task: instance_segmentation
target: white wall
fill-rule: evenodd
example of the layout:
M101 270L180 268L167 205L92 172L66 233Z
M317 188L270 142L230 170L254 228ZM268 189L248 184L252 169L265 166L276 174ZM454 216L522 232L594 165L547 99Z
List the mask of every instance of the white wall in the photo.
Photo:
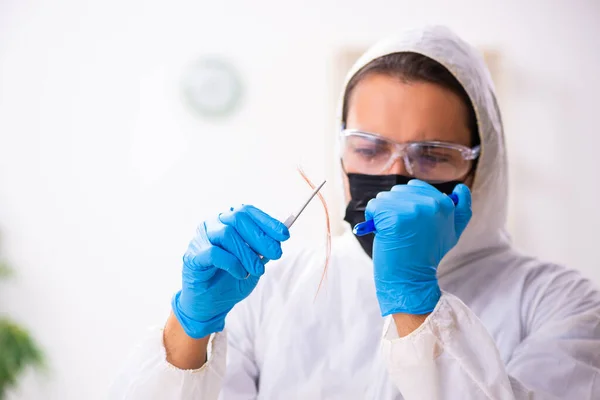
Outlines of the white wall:
M511 224L517 245L542 257L570 265L600 283L596 254L600 215L596 208L600 197L597 117L600 59L600 3L593 1L442 1L359 0L286 2L275 1L3 0L0 4L0 228L2 253L19 272L16 281L1 283L0 312L10 314L30 328L46 350L52 371L48 378L30 378L14 399L102 399L116 367L146 325L161 324L168 312L170 296L178 285L181 254L201 218L236 203L254 203L283 218L305 191L293 169L296 158L312 154L309 170L322 171L330 154L323 149L331 122L330 76L333 53L342 46L365 45L404 26L438 22L446 24L475 44L500 50L503 70L502 97L512 167ZM227 55L242 71L246 85L245 105L233 119L213 124L193 117L181 103L177 84L182 71L197 55L216 52ZM295 241L312 240L311 233L323 227L318 205L294 227Z

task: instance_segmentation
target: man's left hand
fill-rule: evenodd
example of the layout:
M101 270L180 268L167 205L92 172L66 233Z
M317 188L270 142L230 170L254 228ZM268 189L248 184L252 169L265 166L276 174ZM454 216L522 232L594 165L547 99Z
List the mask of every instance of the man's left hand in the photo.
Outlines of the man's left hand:
M399 313L423 315L433 311L441 295L436 275L437 267L444 256L455 246L471 217L471 195L468 187L462 184L457 185L453 192L458 198L458 203L455 207L452 199L427 183L419 180L412 180L406 185L397 185L388 192L379 193L376 198L367 203L366 218L374 221L376 230L373 248L374 273L377 295L382 316Z

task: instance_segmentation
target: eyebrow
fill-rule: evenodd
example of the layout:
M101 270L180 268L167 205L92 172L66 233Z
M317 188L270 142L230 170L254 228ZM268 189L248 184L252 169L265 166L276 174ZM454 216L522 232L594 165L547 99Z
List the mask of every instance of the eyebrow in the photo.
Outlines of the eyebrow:
M369 140L374 144L378 146L381 146L386 145L390 142L380 138L370 138ZM391 142L393 142L392 140Z
M419 138L419 140L415 140L412 142L443 142L447 143L450 142L446 139L440 138L442 137L435 136L432 138L425 138L426 134L422 131L419 131L417 135L415 136Z
M393 139L385 136L381 134L370 131L357 129L347 129L350 130L355 130L364 134L373 135L367 138L365 137L362 138L376 144L380 145L388 141L392 143L401 144L413 143L420 142L438 142L461 145L469 147L469 145L461 143L456 141L452 141L436 136L432 138L425 138L426 135L424 131L419 131L415 136L419 139L408 141L400 142Z
M390 139L382 137L374 136L360 136L361 139L375 145L379 145L379 146L387 144L389 142L396 143L396 142ZM371 135L375 135L370 133L369 133ZM363 132L366 133L368 132Z

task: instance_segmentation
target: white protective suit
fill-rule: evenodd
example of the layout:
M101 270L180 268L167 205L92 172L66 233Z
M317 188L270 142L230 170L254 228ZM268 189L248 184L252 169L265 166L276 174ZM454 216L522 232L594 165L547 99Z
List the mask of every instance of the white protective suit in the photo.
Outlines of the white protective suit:
M376 45L356 63L348 78L373 59L390 53L407 51L421 53L445 65L463 85L474 106L483 147L473 187L473 217L457 246L444 258L437 273L443 294L437 306L421 327L405 338L398 337L392 318L381 318L376 296L371 261L350 231L334 241L329 274L320 295L314 300L324 261L322 250L305 251L293 256L285 254L279 262L269 264L254 293L235 307L226 320L226 330L212 336L209 361L197 371L181 371L166 363L161 331L154 331L132 354L113 387L113 398L124 399L290 399L557 399L579 400L600 399L600 292L576 272L521 255L511 247L504 230L506 214L507 170L502 125L489 73L477 52L445 28L437 27L404 33L401 37Z

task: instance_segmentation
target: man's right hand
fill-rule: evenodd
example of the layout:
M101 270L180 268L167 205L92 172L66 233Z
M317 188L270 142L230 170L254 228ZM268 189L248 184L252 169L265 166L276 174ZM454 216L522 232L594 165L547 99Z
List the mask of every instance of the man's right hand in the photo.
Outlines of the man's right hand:
M253 206L245 205L233 209L201 224L198 228L196 237L192 240L183 258L182 289L173 297L172 304L173 313L186 334L193 339L203 338L215 332L223 330L226 315L236 304L247 297L255 287L265 270L264 265L269 259L278 259L282 256L281 243L289 238L289 232L285 225Z

